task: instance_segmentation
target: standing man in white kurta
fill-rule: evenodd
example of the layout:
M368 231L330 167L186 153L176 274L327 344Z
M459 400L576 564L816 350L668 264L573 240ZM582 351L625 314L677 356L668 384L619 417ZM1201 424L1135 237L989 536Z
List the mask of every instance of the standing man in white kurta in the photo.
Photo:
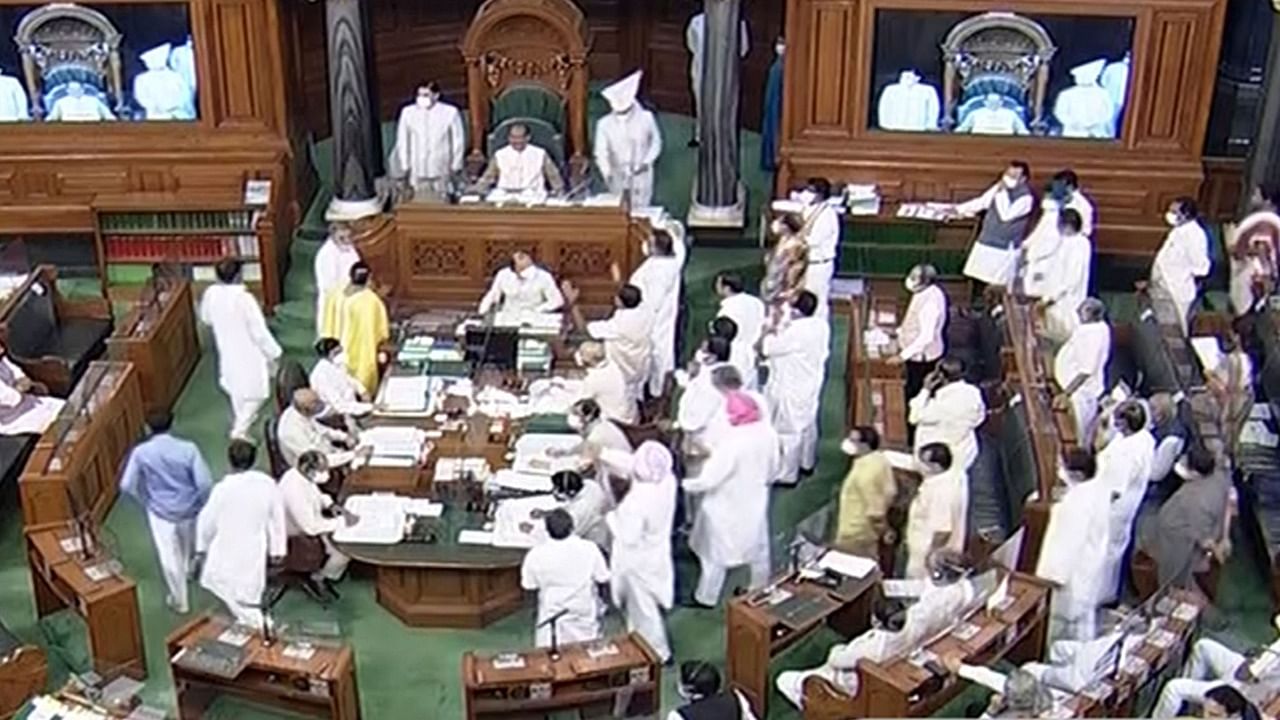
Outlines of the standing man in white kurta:
M816 317L817 298L810 291L801 291L792 305L792 317L773 333L762 338L761 353L769 368L768 380L764 392L773 414L773 424L781 442L781 459L777 482L787 485L798 484L801 475L813 473L817 460L818 426L821 396L829 350L830 328L826 321Z
M938 92L932 85L921 83L920 75L913 69L907 69L900 73L898 82L887 85L882 91L877 104L877 116L879 129L885 130L921 132L938 130L940 105Z
M979 388L964 380L965 370L962 362L955 358L944 358L925 381L923 389L909 400L909 422L915 427L914 446L917 453L930 443L942 443L948 447L959 470L967 471L978 457L977 429L986 419L986 406Z
M66 401L43 394L45 389L29 379L20 367L9 358L6 345L0 344L0 435L42 434L62 410Z
M1152 264L1151 283L1169 294L1175 305L1182 330L1185 335L1188 328L1190 311L1199 293L1199 282L1208 275L1212 268L1210 256L1209 238L1199 220L1198 211L1194 200L1188 197L1179 197L1171 203L1165 215L1166 221L1170 229Z
M771 480L776 476L779 459L779 440L756 399L739 390L727 393L725 422L715 427L708 438L710 453L698 475L684 479L683 490L700 496L689 541L690 547L700 562L700 575L694 597L696 604L711 608L718 604L728 569L745 565L750 566L750 585L752 589L763 587L770 578L769 496Z
M702 116L702 73L705 44L705 32L706 20L705 13L700 12L692 17L686 27L685 35L686 47L690 54L690 62L689 69L691 90L694 98L694 136L690 143L691 147L699 142L700 123L696 120ZM750 51L750 38L748 24L744 18L740 22L740 33L739 46L740 58L745 59Z
M1049 250L1038 247L1043 244L1052 249L1057 238L1059 216L1062 210L1073 209L1081 216L1081 233L1092 238L1095 221L1095 207L1080 188L1078 176L1070 169L1060 171L1054 175L1040 204L1040 215L1023 244L1024 262L1029 262L1032 256L1046 254ZM1038 297L1033 279L1024 275L1024 292L1029 296Z
M1054 116L1062 125L1062 136L1070 138L1112 139L1116 135L1114 123L1117 115L1110 93L1097 83L1106 64L1104 57L1070 69L1075 85L1060 92L1054 103Z
M594 159L610 192L620 196L630 190L632 208L647 207L653 204L654 167L662 151L662 137L653 113L643 107L636 99L643 73L637 71L601 91L612 111L598 121L594 138Z
M627 632L639 632L664 664L672 656L662 612L671 608L674 601L675 572L671 543L678 487L673 468L674 460L669 450L657 442L650 441L642 444L633 455L609 450L601 455L603 463L628 471L610 475L620 479L612 482L617 506L604 517L612 538L611 561L611 590L613 603L624 612Z
M202 323L211 328L217 352L219 373L219 386L229 397L232 414L229 436L233 439L247 439L263 403L269 398L271 374L283 351L270 333L258 302L241 280L242 263L237 260L224 260L216 266L218 283L207 288L201 298L199 316Z
M1155 450L1155 440L1147 426L1147 413L1141 402L1128 400L1121 403L1114 412L1113 419L1118 433L1097 455L1098 481L1107 485L1112 495L1109 538L1105 553L1106 563L1098 603L1108 603L1116 599L1122 591L1121 583L1125 561L1138 512L1148 487Z
M1091 640L1095 636L1097 610L1107 584L1105 554L1097 549L1109 545L1112 489L1098 478L1095 460L1089 452L1076 448L1068 451L1059 477L1067 486L1066 494L1053 503L1036 567L1035 575L1059 584L1052 596L1049 635L1049 642L1061 640Z
M1105 390L1105 369L1111 353L1111 329L1105 318L1106 311L1102 301L1088 297L1078 308L1080 323L1055 356L1053 372L1055 381L1063 393L1053 400L1058 408L1072 407L1078 438L1085 439L1092 437L1092 428L1098 409L1098 403Z
M979 197L956 205L955 210L960 216L969 217L984 213L978 237L970 252L963 270L964 275L987 284L1009 287L1016 274L1018 251L1027 233L1030 217L1035 205L1035 199L1030 189L1030 169L1026 162L1013 161L1008 164L1000 179Z
M15 77L4 74L3 68L0 68L0 122L30 121L30 110L28 97L20 81Z
M651 397L660 397L664 389L667 375L675 370L676 338L683 270L686 252L683 240L676 241L671 233L665 230L656 230L651 238L645 240L641 251L645 259L630 276L630 284L640 289L643 305L652 314L651 353L647 386Z
M640 289L632 285L624 285L615 293L613 314L607 319L587 322L578 304L579 290L566 280L562 285L562 292L568 304L575 327L593 339L603 343L607 358L621 369L626 382L628 396L636 403L643 401L644 387L649 378L652 349L653 315L644 303Z
M828 202L831 192L830 182L824 178L816 177L809 179L795 198L803 205L802 218L804 225L801 233L808 249L808 265L804 280L805 289L813 293L818 301L817 316L826 320L829 312L830 283L834 275L841 229L840 216Z
M1045 314L1045 335L1058 342L1065 342L1077 325L1079 306L1088 296L1093 251L1091 241L1082 231L1082 219L1075 210L1069 208L1060 211L1057 243L1048 256L1039 257L1028 263L1026 272L1029 277L1039 276L1039 304Z
M415 198L444 201L448 196L450 178L462 171L466 145L464 126L461 114L457 107L440 100L440 88L434 81L418 87L415 102L401 109L397 125L396 140L389 159L390 174L393 178L405 180L413 189Z
M348 285L351 268L362 259L354 243L353 230L349 224L344 222L333 222L330 227L328 236L317 252L313 263L316 300L315 326L317 335L322 335L322 328L326 326L324 314L328 297L334 293L341 293Z
M566 510L556 508L545 515L545 525L549 539L529 550L521 564L521 585L525 590L538 592L535 643L539 647L552 647L552 621L555 625L557 644L592 641L600 637L597 586L610 582L610 571L597 544L573 534L573 520ZM557 620L551 619L563 612Z
M910 504L904 536L907 553L907 561L904 576L909 579L924 579L929 577L929 557L935 550L946 549L956 553L963 553L967 538L968 481L964 470L946 444L935 442L922 447L916 456L923 478Z
M763 333L766 317L766 307L760 299L746 292L744 279L736 273L724 272L717 275L715 281L715 291L720 300L717 317L731 319L736 327L736 333L732 339L731 361L739 370L747 387L753 389L757 387L758 346Z
M288 551L284 506L275 480L268 475L253 469L256 457L256 447L243 440L232 440L228 448L230 473L215 485L197 520L196 541L197 566L201 567L200 584L222 601L237 623L256 629L262 628L264 621L263 607L267 565L282 561Z

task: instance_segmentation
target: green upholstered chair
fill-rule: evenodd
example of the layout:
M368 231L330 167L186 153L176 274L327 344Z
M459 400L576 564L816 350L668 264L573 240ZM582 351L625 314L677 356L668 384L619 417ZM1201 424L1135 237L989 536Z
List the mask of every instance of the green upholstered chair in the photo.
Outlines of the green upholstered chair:
M515 124L524 124L529 128L532 142L546 150L558 168L563 169L567 160L565 139L566 113L565 103L559 95L536 84L512 84L492 100L490 108L490 129L486 138L486 153L490 158L495 151L506 145L509 128Z

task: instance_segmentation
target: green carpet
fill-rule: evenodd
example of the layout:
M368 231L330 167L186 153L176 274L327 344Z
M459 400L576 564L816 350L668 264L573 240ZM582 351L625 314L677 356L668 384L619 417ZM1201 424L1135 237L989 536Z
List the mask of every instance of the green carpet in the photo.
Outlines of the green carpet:
M300 594L287 595L278 613L283 621L324 619L337 620L355 651L363 717L379 720L462 717L459 660L466 650L496 651L527 646L532 639L532 607L479 631L408 629L375 602L372 580L357 568L342 588L342 598L326 613ZM11 496L5 502L0 529L0 617L20 638L51 647L51 688L61 685L69 670L82 671L87 667L81 622L66 611L36 624L21 535L20 515ZM105 536L138 585L149 674L144 700L173 710L173 696L164 648L164 637L183 621L165 608L163 585L142 512L131 501L118 502L108 518ZM794 489L774 491L771 515L776 549L784 546L799 523L827 504L847 465L837 448L845 413L844 360L845 326L835 327L822 412L822 443L818 473ZM270 323L287 355L311 364L313 297L311 261L323 228L318 222L326 195L311 206L307 225L293 245L283 302ZM229 420L228 402L217 389L212 355L205 337L205 353L175 410L175 432L198 442L216 475L225 472L225 438ZM1223 580L1224 606L1240 646L1272 639L1266 585L1242 540ZM761 273L759 251L694 248L685 274L690 340L696 342L715 309L710 283L716 271L731 268L757 279ZM724 610L676 609L667 619L677 660L707 659L724 666ZM695 160L684 144L691 127L689 119L662 115L661 122L668 146L659 163L658 199L680 217L686 209ZM775 663L774 671L820 663L834 637L825 631L794 648ZM755 208L765 193L767 178L757 171L759 136L744 134L743 168ZM254 719L283 716L229 701L218 704L209 717ZM679 564L680 588L690 588L697 568L686 555ZM663 685L664 711L678 703L672 673L666 672ZM795 718L799 715L775 694L769 718ZM312 149L322 178L327 175L327 145ZM193 585L195 610L212 606L212 597ZM731 576L729 586L745 583L744 572ZM950 708L952 715L964 711L958 703Z

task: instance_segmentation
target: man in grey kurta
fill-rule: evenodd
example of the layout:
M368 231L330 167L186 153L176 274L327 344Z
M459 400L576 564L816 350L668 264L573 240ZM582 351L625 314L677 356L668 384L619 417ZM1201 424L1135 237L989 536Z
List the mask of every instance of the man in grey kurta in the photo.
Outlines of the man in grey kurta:
M1175 472L1183 478L1183 484L1160 508L1155 518L1143 525L1138 547L1157 562L1160 587L1172 582L1179 586L1187 586L1194 572L1204 569L1202 557L1208 550L1217 546L1225 536L1227 512L1231 485L1225 468L1221 467L1211 451L1195 444L1175 467Z

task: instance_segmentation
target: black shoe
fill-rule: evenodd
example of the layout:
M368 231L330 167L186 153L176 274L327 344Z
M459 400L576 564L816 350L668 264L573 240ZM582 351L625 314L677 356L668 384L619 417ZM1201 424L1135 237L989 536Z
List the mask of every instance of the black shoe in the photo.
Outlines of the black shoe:
M693 148L699 146L699 140L695 138L688 140L687 147Z
M323 587L315 579L308 577L303 581L302 586L303 589L309 597L323 605L328 602L328 598Z
M337 590L337 583L333 580L326 578L322 580L324 588L330 596L331 595L334 600L340 600L341 596Z
M801 467L799 471L799 475L806 478L813 476L816 471L816 468L805 468Z
M712 610L716 609L716 606L703 604L692 597L680 603L680 606L686 608L704 610Z

